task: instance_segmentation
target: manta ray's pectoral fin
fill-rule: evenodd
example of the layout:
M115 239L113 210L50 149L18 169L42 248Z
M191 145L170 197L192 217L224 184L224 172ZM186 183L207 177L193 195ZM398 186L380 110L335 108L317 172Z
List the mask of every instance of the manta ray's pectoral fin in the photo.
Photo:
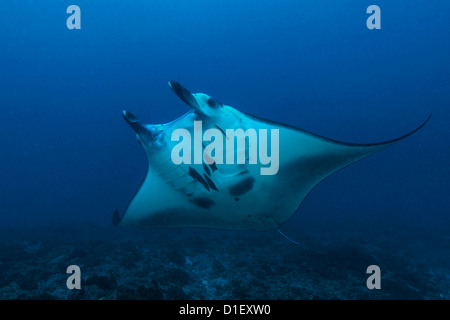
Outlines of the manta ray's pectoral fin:
M326 144L325 150L317 160L316 167L325 166L321 169L331 170L331 173L339 169L368 156L384 149L410 136L422 128L430 120L431 116L430 114L427 119L420 125L413 130L399 137L386 141L368 144L363 144L347 143L317 136L317 140L323 140L320 142Z
M283 199L286 204L286 210L280 210L273 214L273 218L280 223L284 223L297 209L301 204L309 192L320 182L335 172L359 160L384 149L409 136L421 129L429 120L431 116L420 125L410 132L400 137L390 140L378 143L368 144L359 144L343 142L323 137L300 129L277 123L264 120L254 120L253 125L257 126L259 122L263 121L267 127L281 130L280 131L279 171L276 176L277 180L283 187L272 190L272 197L279 199ZM252 119L257 119L251 115Z
M324 178L330 174L350 164L386 148L401 140L405 139L419 130L428 122L431 117L431 114L423 123L413 130L397 138L383 142L368 144L361 144L347 143L326 138L318 136L311 138L317 140L314 142L316 149L321 151L314 153L315 161L310 165L311 172L317 171L321 171L320 179Z

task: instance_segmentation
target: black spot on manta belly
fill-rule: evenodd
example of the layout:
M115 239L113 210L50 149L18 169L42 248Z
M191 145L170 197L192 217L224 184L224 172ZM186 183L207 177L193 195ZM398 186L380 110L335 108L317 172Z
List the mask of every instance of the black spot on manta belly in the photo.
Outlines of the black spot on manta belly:
M193 179L197 181L201 184L202 184L204 188L208 191L210 191L210 188L206 180L194 169L190 166L189 165L189 169L188 173Z
M204 209L208 209L214 205L215 205L215 202L212 200L206 197L197 197L190 200L196 205Z
M253 177L247 177L237 183L236 184L229 187L229 192L231 196L235 197L240 196L250 191L253 187L255 180Z
M202 163L204 171L205 171L208 176L211 176L211 173L208 167L205 163Z
M218 169L215 162L213 162L213 163L209 165L211 169L213 172L217 170L218 170Z
M214 191L219 191L214 182L205 174L204 173L204 177L211 189L216 190Z

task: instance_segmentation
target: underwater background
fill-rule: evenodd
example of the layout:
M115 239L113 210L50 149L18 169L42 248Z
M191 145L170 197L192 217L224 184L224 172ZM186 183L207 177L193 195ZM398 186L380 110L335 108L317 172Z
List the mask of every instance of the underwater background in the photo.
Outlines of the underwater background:
M31 1L0 1L0 299L450 299L450 45L449 2L444 0L376 1L346 0L337 1L239 0ZM417 133L391 147L335 173L313 189L295 215L284 224L282 231L300 244L294 245L275 231L256 232L203 229L165 229L113 227L110 220L115 209L123 213L146 173L147 159L134 134L122 118L121 111L126 108L148 123L164 123L176 119L190 109L172 93L166 82L175 79L193 92L203 92L246 113L295 126L331 138L347 142L370 143L392 139L411 131L432 114L430 122ZM81 291L66 288L66 266L79 265L82 273ZM66 7L75 4L81 8L81 30L68 30ZM366 267L375 264L381 268L381 290L368 290ZM374 4L381 8L381 30L367 29L367 6Z

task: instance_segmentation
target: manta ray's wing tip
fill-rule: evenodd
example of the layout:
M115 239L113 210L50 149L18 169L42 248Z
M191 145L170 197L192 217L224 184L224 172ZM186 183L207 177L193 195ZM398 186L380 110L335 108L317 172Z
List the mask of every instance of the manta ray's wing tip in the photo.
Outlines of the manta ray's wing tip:
M429 114L425 121L422 123L417 127L411 131L401 136L387 141L376 143L370 144L366 144L366 146L383 146L383 145L387 146L399 141L403 140L408 137L419 131L421 129L428 123L431 118L432 114Z
M399 140L403 138L407 138L405 137L409 136L418 131L422 128L428 123L432 116L432 114L430 113L424 122L416 128L410 132L406 134L402 137L399 138Z

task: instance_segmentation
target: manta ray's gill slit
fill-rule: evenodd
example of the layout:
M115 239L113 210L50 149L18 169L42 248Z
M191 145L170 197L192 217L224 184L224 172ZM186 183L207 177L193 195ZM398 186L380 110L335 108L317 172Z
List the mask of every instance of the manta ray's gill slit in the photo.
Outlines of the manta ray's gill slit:
M186 180L188 179L185 179L187 175L187 173L185 173L180 176L172 180L168 181L165 183L170 185L177 190L184 187L177 187L177 182L179 186L180 185L183 185L183 180L180 179L184 179L185 181L184 186L186 186L190 183L195 182L191 180L191 181L188 182Z
M180 168L177 166L175 166L171 168L167 171L158 173L158 176L164 176L174 172L176 170Z
M180 191L188 189L186 188L188 187L194 183L195 183L195 180L192 180L185 185L181 187L175 188L175 191ZM191 193L193 192L187 192L186 195L189 196L191 195L189 193L193 194Z
M164 167L168 165L168 164L171 165L173 164L171 157L170 159L162 163L156 164L157 163L152 163L152 166L159 170Z
M165 182L165 183L170 185L174 188L177 189L180 184L186 184L190 179L188 181L187 177L188 173L183 171L180 166L175 166L174 168L170 168L170 169L164 172L161 172L156 175L160 176ZM183 180L187 180L184 183Z

